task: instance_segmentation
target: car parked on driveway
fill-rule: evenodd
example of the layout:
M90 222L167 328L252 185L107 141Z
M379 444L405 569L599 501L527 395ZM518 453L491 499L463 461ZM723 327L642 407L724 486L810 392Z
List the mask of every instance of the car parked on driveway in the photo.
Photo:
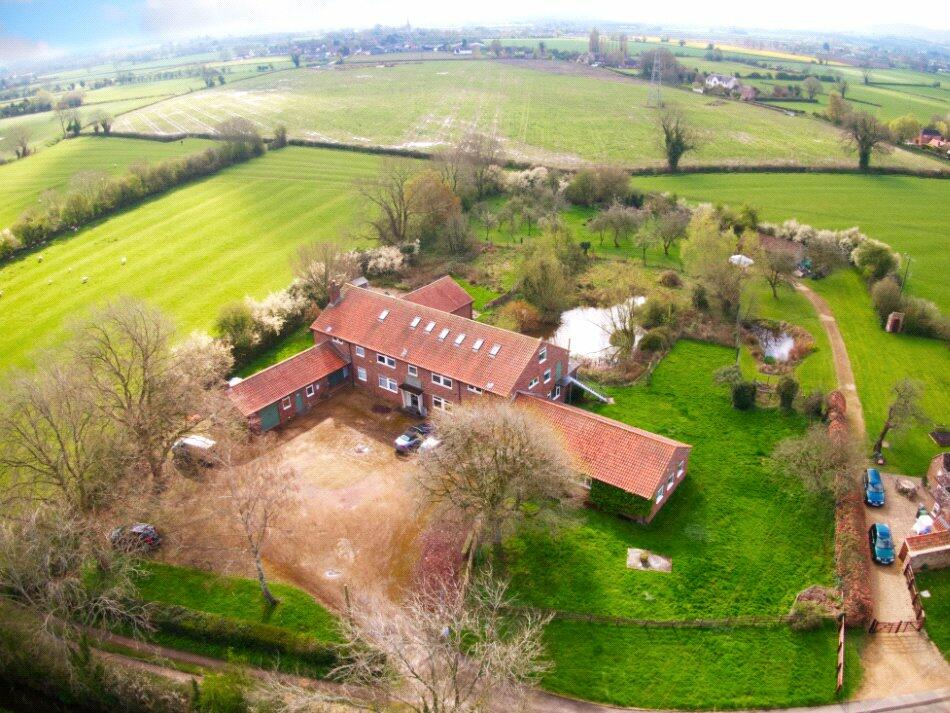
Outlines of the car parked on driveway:
M884 523L875 523L869 529L868 534L872 557L875 562L884 565L891 565L895 560L895 552L894 545L890 529L888 525Z
M864 495L864 500L867 505L874 507L882 507L885 503L885 492L884 483L877 468L867 468L864 473L863 477Z
M409 428L394 440L394 446L397 454L407 454L415 451L421 448L425 449L433 447L432 442L437 446L438 442L432 435L435 429L430 422L422 422Z

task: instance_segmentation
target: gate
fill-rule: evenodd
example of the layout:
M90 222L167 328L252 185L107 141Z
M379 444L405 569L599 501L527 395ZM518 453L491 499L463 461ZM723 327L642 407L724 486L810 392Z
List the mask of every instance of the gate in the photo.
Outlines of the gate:
M921 631L923 627L926 615L923 609L912 566L908 560L903 572L916 618L912 620L885 622L873 619L868 629L868 633L900 633L912 630Z

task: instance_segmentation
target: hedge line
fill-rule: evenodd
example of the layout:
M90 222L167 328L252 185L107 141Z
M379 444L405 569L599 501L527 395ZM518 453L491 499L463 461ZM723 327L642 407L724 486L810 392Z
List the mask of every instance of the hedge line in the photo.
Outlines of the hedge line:
M151 620L159 632L180 636L201 642L242 649L269 656L298 661L318 672L326 673L338 663L340 658L338 645L324 642L307 635L270 625L240 620L194 610L182 606L153 603Z
M643 520L649 515L653 504L651 500L634 495L614 486L592 478L588 500L605 513L622 515L637 520Z

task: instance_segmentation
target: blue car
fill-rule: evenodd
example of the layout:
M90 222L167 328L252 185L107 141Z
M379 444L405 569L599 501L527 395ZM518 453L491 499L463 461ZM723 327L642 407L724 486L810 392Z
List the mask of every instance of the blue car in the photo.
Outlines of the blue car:
M882 507L885 503L885 491L884 484L879 472L875 467L866 469L863 477L864 493L864 500L867 505L874 507Z
M872 557L875 562L884 565L891 565L895 560L895 554L893 541L890 529L888 525L884 523L875 523L869 529L869 541Z

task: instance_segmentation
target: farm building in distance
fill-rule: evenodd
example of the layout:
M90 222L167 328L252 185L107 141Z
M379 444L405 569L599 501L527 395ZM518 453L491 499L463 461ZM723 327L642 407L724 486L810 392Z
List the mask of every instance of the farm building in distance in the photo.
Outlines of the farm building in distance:
M531 410L550 423L561 436L578 472L585 476L592 501L607 510L649 523L685 475L690 446L582 410L565 403L577 367L570 364L568 351L546 341L471 320L472 300L456 282L446 276L400 298L352 284L331 288L329 304L311 325L315 346L232 386L228 393L255 430L270 430L307 411L346 383L361 388L407 412L422 417L434 410L450 411L454 405L492 396L508 399Z

